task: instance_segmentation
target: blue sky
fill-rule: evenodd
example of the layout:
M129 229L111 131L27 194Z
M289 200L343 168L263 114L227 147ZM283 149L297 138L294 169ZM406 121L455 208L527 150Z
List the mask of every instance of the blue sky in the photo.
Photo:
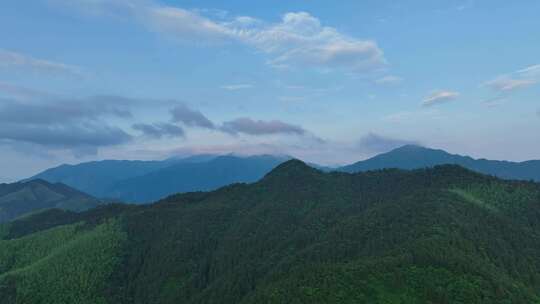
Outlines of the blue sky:
M461 1L340 1L339 6L332 1L257 1L49 0L22 1L8 0L0 3L0 164L0 181L13 181L54 165L102 159L162 159L170 156L200 153L287 154L309 161L332 165L357 161L406 143L416 143L476 157L515 160L540 159L540 18L540 1L465 0Z

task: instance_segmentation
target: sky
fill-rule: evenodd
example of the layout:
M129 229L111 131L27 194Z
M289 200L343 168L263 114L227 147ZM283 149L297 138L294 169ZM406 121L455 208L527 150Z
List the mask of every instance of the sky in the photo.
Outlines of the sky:
M417 144L480 158L520 161L540 158L540 2L535 0L511 1L493 0L365 1L293 0L288 1L208 0L189 1L171 0L5 0L0 3L0 182L16 181L58 164L107 159L158 159L204 153L221 154L284 154L324 165L335 165L352 163L405 144Z

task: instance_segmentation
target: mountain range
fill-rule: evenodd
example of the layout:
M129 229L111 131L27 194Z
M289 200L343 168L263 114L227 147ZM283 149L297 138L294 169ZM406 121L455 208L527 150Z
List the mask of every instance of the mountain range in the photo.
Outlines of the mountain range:
M291 160L281 164L255 183L230 185L211 192L198 192L173 195L154 204L140 206L111 204L80 213L50 210L0 226L0 298L3 304L24 303L160 303L241 303L371 303L439 303L540 304L540 184L524 181L509 181L476 173L455 165L413 170L386 169L353 174L338 172L323 173L297 160Z
M82 211L94 208L102 203L99 200L63 184L59 183L52 184L46 181L39 179L16 183L8 184L0 184L0 223L9 221L22 216L47 209L54 208L76 211Z
M501 161L481 159L476 159L466 156L451 154L445 151L436 149L432 149L414 145L407 145L383 154L378 155L370 159L339 168L340 171L349 172L358 172L388 168L413 169L426 168L444 164L456 164L474 171L495 176L506 179L529 180L540 181L540 160L535 160L520 162Z
M272 156L268 155L245 157L229 155L222 156L210 155L196 155L188 158L173 158L162 161L126 161L112 160L92 162L75 165L64 165L44 171L31 178L46 180L50 182L60 182L96 197L114 199L135 203L148 203L178 192L203 191L213 190L235 182L255 182L279 164L291 158L286 156ZM354 164L337 168L330 168L309 164L325 171L358 172L388 168L414 169L431 167L444 164L456 164L475 171L507 179L530 180L540 181L540 161L514 162L486 160L451 154L444 151L411 145L407 145Z
M61 182L97 197L115 199L133 203L148 203L178 192L203 191L213 190L232 183L243 182L254 182L258 180L275 167L290 158L285 156L274 156L266 155L243 157L231 155L218 156L212 155L197 155L186 158L173 158L162 161L117 161L113 160L85 163L77 165L64 165L47 170L31 178L37 178L55 182Z

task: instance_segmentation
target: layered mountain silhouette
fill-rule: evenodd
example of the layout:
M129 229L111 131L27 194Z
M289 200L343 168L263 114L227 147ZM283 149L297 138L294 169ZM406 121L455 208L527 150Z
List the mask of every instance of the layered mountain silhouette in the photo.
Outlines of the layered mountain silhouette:
M195 163L208 161L216 157L212 155L195 155L195 156L184 158L172 158L161 161L139 161L117 160L109 160L89 162L73 165L64 165L46 170L30 178L31 179L42 179L53 183L60 182L97 197L108 197L107 189L115 183L123 180L140 176L180 163Z
M76 211L81 211L93 208L101 204L100 201L86 194L60 183L52 184L43 180L38 179L29 181L9 184L0 184L0 222L6 222L25 215L47 209L54 208Z
M220 156L205 162L190 163L182 162L145 175L128 179L115 183L108 188L105 193L110 197L118 198L124 201L141 203L155 201L175 193L213 190L223 186L235 183L245 183L254 182L258 180L275 167L285 161L286 157L264 156L241 157L231 156Z
M222 156L208 155L196 155L186 158L173 158L162 161L124 161L110 160L84 163L77 165L64 165L47 170L31 178L32 179L38 178L53 182L61 182L97 197L119 200L136 203L148 203L178 192L201 191L213 190L219 187L238 182L255 182L275 167L290 158L283 156L271 156L267 155L244 157L229 155Z
M456 164L474 171L495 176L506 179L531 180L540 181L540 160L520 162L500 161L481 159L474 159L470 157L452 154L442 150L432 149L414 145L407 145L386 153L378 155L372 158L339 168L339 171L350 172L358 172L388 168L412 169L425 168L446 164Z
M209 155L196 155L188 158L173 158L162 161L116 161L112 160L84 163L77 165L65 165L47 170L33 177L53 182L60 182L97 197L121 200L127 202L148 203L178 192L207 191L236 182L255 182L278 165L291 158L284 156L271 156L267 155L247 157L228 155L223 156ZM507 179L530 180L540 181L540 161L515 162L486 160L451 154L444 151L411 145L407 145L363 161L339 168L332 169L313 164L309 165L327 171L358 172L388 168L412 169L425 168L446 164L456 164L475 171Z
M388 169L351 174L339 172L324 173L294 159L281 164L254 184L234 184L214 191L177 194L147 206L109 205L81 213L52 210L18 220L0 228L0 296L3 304L22 303L87 303L271 303L446 303L527 304L540 303L540 183L509 181L479 174L453 164L409 171Z

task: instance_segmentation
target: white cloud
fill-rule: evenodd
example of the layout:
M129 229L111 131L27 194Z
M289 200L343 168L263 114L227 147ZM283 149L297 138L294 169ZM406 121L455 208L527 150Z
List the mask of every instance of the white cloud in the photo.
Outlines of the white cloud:
M253 88L253 85L249 84L232 84L230 85L224 85L219 88L232 91L247 89Z
M232 31L224 25L213 21L207 18L202 16L195 12L179 8L166 6L152 6L141 10L142 16L141 21L146 22L146 24L156 31L174 35L176 38L193 40L191 38L203 39L207 41L216 40L227 39L233 35Z
M81 69L77 67L61 63L36 58L23 54L11 51L0 49L0 68L10 68L27 69L39 72L53 74L66 74L78 76L81 76Z
M521 75L525 77L534 78L538 79L540 76L540 64L538 65L534 65L520 70L516 72L516 73Z
M323 69L333 69L337 68L360 72L383 68L387 64L384 54L375 41L358 39L339 32L337 29L323 25L319 19L306 12L291 12L284 14L278 23L270 23L248 16L242 16L228 19L207 17L196 11L165 5L154 1L120 0L115 2L100 0L55 0L64 2L71 7L79 3L79 8L93 12L100 11L110 14L120 10L125 15L131 16L147 27L158 32L170 35L181 40L188 40L197 43L213 43L222 41L237 42L254 48L269 56L268 64L277 67L302 66Z
M486 82L482 85L490 88L493 90L501 93L513 91L520 89L526 88L534 85L540 83L540 65L533 65L509 74L501 75L492 80Z
M423 100L422 105L425 106L433 106L438 104L447 102L452 101L458 98L461 95L457 92L451 91L435 91L429 95Z
M497 91L503 92L517 90L515 89L525 88L533 85L537 83L538 81L531 79L515 79L504 77L502 77L486 82L485 85Z
M264 52L274 56L270 63L277 66L299 65L322 68L342 68L350 70L367 70L380 68L387 64L383 52L374 41L356 39L340 33L337 29L322 25L319 19L305 12L283 14L282 22L239 32L239 36L245 42Z

